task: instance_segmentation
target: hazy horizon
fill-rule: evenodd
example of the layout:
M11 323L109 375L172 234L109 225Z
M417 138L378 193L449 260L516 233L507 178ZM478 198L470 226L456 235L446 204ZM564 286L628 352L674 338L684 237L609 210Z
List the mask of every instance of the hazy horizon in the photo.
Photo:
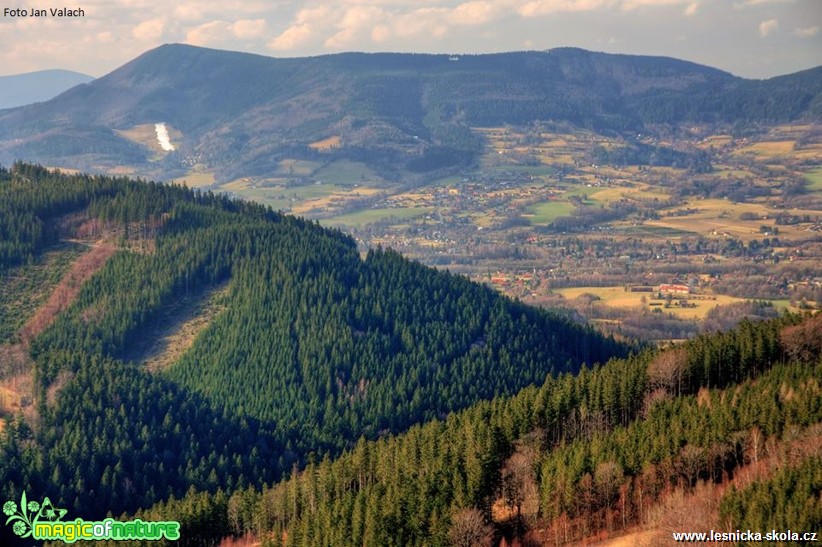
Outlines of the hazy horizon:
M11 8L29 11L26 17L0 16L0 33L15 38L0 46L0 65L4 76L51 69L72 70L99 78L144 52L166 43L179 43L279 57L298 57L354 51L371 52L474 54L575 47L608 53L673 57L717 68L745 78L769 78L822 65L822 9L816 0L469 0L346 0L342 2L319 0L260 2L186 2L172 6L155 0L91 0L81 5L83 17L31 17L32 6L21 0L13 0Z

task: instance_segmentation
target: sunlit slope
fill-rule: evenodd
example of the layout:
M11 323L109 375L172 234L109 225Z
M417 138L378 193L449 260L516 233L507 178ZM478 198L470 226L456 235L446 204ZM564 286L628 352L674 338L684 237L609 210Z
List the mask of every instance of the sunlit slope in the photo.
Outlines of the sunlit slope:
M601 131L641 132L654 125L687 123L760 124L822 117L822 73L819 68L764 81L746 80L712 68L669 58L603 54L573 48L469 56L347 53L306 58L281 59L174 44L153 49L107 75L47 102L0 113L0 162L23 158L41 163L119 173L129 169L168 178L183 176L192 166L215 171L221 181L273 174L285 159L361 161L385 175L406 177L466 165L476 159L481 144L468 128L553 120ZM183 134L170 153L157 158L151 148L130 140L122 133L161 122Z
M705 335L661 352L655 350L524 389L513 397L478 403L468 409L377 442L362 441L340 457L310 464L305 471L260 492L247 490L222 499L212 496L191 496L159 505L142 514L143 519L179 515L194 544L231 535L295 546L334 545L496 545L502 540L538 545L590 543L642 527L657 545L673 532L719 530L817 530L822 522L822 509L818 502L822 482L819 466L822 412L819 381L822 317L793 317L758 323L744 322L734 331ZM192 507L230 522L221 529L200 527Z
M83 229L112 232L119 248L82 286L71 302L29 345L37 381L33 395L39 418L34 422L10 416L6 429L13 433L0 443L3 454L0 476L9 500L29 485L89 515L135 509L184 492L190 487L212 491L272 481L313 453L335 453L364 436L373 438L497 395L510 394L551 374L626 352L625 347L564 319L518 304L468 280L413 263L390 251L376 250L363 259L350 237L250 204L172 186L101 177L59 175L38 167L19 165L0 172L0 227L5 235L1 271L12 272L59 241L58 225L69 216L80 215ZM159 366L145 361L147 338L160 335L157 323L171 323L180 301L205 302L218 292L220 303L181 360ZM103 477L92 487L88 477Z

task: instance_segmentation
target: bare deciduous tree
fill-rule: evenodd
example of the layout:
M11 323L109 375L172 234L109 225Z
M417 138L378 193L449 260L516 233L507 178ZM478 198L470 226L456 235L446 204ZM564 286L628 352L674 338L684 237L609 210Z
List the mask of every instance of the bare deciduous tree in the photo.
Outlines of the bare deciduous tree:
M597 465L594 474L594 482L596 489L601 501L610 509L612 503L615 499L624 476L623 470L619 464L608 460Z
M666 351L657 356L648 367L648 374L651 385L656 388L661 388L675 395L681 395L684 378L687 367L688 356L686 350L682 349L675 349Z
M784 328L779 335L780 342L785 350L791 358L806 361L810 361L818 357L822 351L822 314L818 314L814 317L804 321L801 324Z
M511 509L515 511L519 523L523 516L530 517L538 512L539 492L536 482L534 470L534 465L536 458L536 452L529 446L520 444L514 453L505 463L502 470L502 487L505 500Z
M490 547L493 539L493 528L484 520L482 512L474 507L461 510L454 515L448 534L449 543L454 547Z

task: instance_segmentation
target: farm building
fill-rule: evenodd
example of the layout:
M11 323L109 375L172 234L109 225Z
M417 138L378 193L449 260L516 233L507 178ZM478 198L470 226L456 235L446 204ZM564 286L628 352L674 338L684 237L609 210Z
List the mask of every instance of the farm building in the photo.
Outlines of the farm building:
M659 288L659 293L682 294L686 295L690 294L690 287L686 285L678 284L661 284Z

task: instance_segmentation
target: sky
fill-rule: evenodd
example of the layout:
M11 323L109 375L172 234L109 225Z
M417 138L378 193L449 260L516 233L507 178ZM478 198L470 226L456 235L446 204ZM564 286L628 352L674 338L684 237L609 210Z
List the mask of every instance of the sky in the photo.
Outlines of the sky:
M822 65L822 0L305 0L295 1L273 0L81 0L76 5L59 0L7 0L0 7L0 76L54 68L73 70L100 77L148 50L166 43L180 43L281 57L297 57L349 51L386 51L466 54L524 50L541 50L569 46L614 53L670 56L712 66L747 78L765 78ZM83 17L31 17L33 10L66 7L83 9ZM27 17L3 15L4 8L27 10Z

